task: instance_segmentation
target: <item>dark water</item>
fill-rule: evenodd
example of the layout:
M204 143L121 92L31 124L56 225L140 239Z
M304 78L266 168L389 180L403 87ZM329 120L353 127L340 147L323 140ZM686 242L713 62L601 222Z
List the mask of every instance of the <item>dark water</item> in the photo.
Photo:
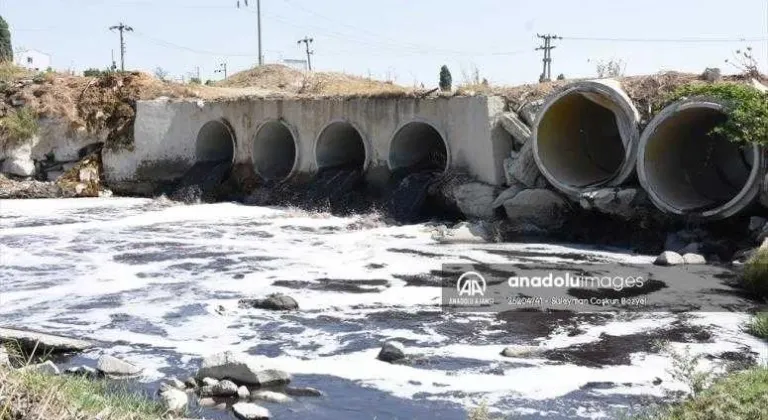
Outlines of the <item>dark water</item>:
M171 190L169 196L172 200L186 203L205 202L215 202L218 198L218 191L221 185L228 176L232 166L230 161L209 161L195 163Z

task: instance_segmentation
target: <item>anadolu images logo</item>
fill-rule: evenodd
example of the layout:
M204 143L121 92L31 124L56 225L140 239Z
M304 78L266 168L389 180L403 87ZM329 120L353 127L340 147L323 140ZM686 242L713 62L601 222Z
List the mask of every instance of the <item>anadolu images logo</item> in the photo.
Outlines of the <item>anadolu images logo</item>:
M484 297L487 285L486 281L482 275L472 270L461 275L458 280L456 285L459 297L466 296L473 297L478 295Z

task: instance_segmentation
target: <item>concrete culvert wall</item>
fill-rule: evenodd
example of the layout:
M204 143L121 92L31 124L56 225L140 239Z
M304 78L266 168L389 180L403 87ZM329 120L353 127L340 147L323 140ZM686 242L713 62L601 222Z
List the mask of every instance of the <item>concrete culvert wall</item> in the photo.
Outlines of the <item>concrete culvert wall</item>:
M235 146L235 138L232 130L226 122L222 121L210 121L201 128L198 134L196 142L196 162L222 162L227 161L232 162L234 158Z
M367 161L366 150L364 141L360 133L355 127L348 123L340 122L334 122L325 127L318 138L315 147L315 156L317 168L320 170L334 168L343 168L359 170L365 169Z
M720 219L732 216L753 203L759 194L765 164L762 150L757 145L739 145L722 136L711 134L712 129L727 118L723 105L714 102L695 100L684 100L668 106L654 118L644 132L640 142L637 166L640 182L658 208L669 213L700 219Z
M410 171L431 170L445 171L448 167L448 150L443 137L432 125L424 122L410 122L399 129L395 134L390 144L389 157L388 161L390 169L394 171L406 169Z
M575 197L587 189L621 185L633 175L635 169L637 146L639 139L639 114L629 98L616 81L598 81L576 82L546 101L534 125L533 135L535 160L540 170L552 185L565 194Z
M262 124L255 135L252 145L252 160L256 173L263 178L269 180L281 180L289 177L292 173L297 161L297 152L296 139L287 125L280 121L274 120Z

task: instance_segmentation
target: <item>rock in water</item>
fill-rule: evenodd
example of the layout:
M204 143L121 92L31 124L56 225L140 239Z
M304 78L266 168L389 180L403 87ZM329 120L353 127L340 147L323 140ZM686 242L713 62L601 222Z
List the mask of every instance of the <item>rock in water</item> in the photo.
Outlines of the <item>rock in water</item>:
M287 403L293 401L291 398L284 394L276 392L263 390L256 390L250 395L253 399L271 403L275 403L282 404Z
M664 266L672 266L685 264L684 263L683 257L679 254L675 252L671 251L666 251L662 253L657 258L654 263L655 265Z
M235 416L242 420L268 420L271 415L269 411L265 408L252 403L237 403L232 406L232 409Z
M126 378L138 376L142 371L142 369L132 364L109 355L102 355L97 362L97 370L109 377L116 378Z
M237 395L239 399L247 399L250 397L250 393L249 389L245 386L240 386L237 391Z
M533 189L523 191L518 194L513 198L504 203L504 207L508 218L514 226L512 230L523 231L527 231L531 225L546 232L560 228L565 223L569 209L568 203L562 198L554 192L546 189Z
M237 383L243 384L260 386L283 385L290 382L290 376L285 372L274 370L262 370L257 366L250 363L242 357L231 352L225 352L206 357L202 362L196 376L199 379L208 377L219 378L227 378Z
M397 361L401 360L405 358L405 349L403 344L399 342L393 341L389 341L384 343L377 357L379 360L391 363Z
M160 396L161 402L166 411L170 413L177 414L183 413L187 406L188 402L188 396L184 391L174 388L168 388L161 392Z
M209 386L205 386L199 389L199 395L202 397L230 397L234 396L238 394L238 386L230 380L222 380L216 384Z
M490 185L478 182L474 182L461 185L455 188L453 194L459 209L467 218L474 219L490 219L494 217L493 203L496 195L496 188Z
M219 380L213 378L207 377L206 377L201 380L202 385L200 386L214 386L218 384L219 382Z
M37 354L54 354L76 352L83 351L93 346L93 342L38 332L7 328L0 328L0 343L10 342L21 347L23 351L29 354L33 352Z
M285 393L290 396L297 397L323 397L324 393L321 391L314 388L308 387L285 387Z
M497 196L492 205L493 210L503 207L504 203L509 200L513 199L519 193L526 189L525 186L517 182L513 182L507 189Z
M295 299L287 295L276 293L278 294L273 294L264 299L244 299L239 301L239 305L242 307L250 307L258 309L263 309L281 311L286 311L297 310L299 306Z
M685 264L692 265L702 265L707 263L705 257L699 254L693 253L687 253L682 257Z
M46 361L46 362L38 364L25 366L19 369L19 371L26 372L32 372L39 373L47 375L60 375L60 371L58 367L54 363L50 361Z

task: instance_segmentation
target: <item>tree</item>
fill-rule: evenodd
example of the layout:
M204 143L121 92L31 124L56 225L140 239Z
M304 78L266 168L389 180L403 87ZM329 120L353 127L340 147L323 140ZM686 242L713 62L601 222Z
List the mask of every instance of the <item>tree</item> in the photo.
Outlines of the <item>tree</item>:
M189 83L192 84L200 85L201 83L201 82L200 78L196 77L191 77Z
M566 80L566 78L564 74L562 73L558 75L557 80Z
M450 91L452 86L452 76L447 66L448 65L443 65L440 70L439 81L439 87L441 91Z
M154 71L154 75L159 79L163 81L165 81L169 73L164 69L161 67L157 67Z
M13 62L13 53L10 30L8 25L6 21L0 16L0 62Z

